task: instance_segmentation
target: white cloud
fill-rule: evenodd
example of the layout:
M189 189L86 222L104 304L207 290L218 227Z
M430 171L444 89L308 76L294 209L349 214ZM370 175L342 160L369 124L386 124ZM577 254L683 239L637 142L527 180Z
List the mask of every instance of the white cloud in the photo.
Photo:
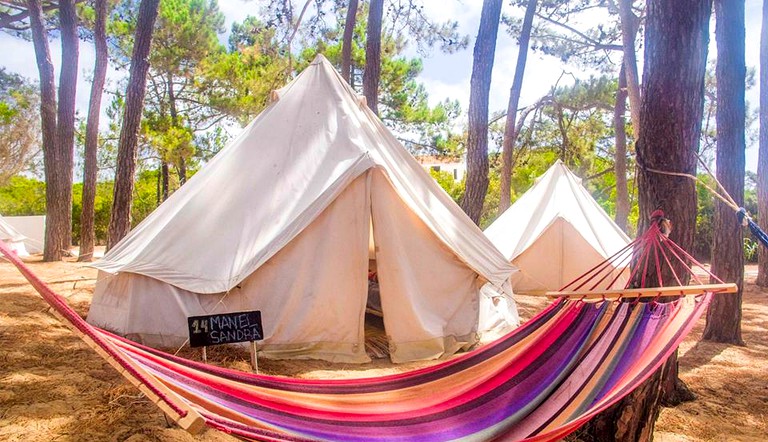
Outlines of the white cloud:
M220 39L225 45L231 31L232 25L235 22L242 22L250 15L258 15L258 7L255 2L245 0L219 0L218 2L219 10L225 15L225 32L222 36L223 40Z
M477 1L469 0L424 0L424 14L436 22L444 22L450 20L458 20L460 27L466 27L467 23L479 22L480 13L481 9Z
M433 53L423 58L424 70L419 79L424 83L429 94L431 104L447 99L459 99L464 109L468 108L473 47L478 29L481 9L478 4L458 1L449 2L425 1L426 14L438 21L453 19L458 20L460 32L470 36L470 44L468 48L453 54L444 54L435 49ZM516 40L508 35L503 24L499 29L489 97L489 107L491 112L506 110L517 61L518 49ZM520 104L524 106L532 103L547 93L560 76L563 70L570 70L557 59L529 51ZM521 12L505 5L504 13L517 14ZM415 48L409 48L408 56L417 56ZM573 80L564 80L565 85Z
M455 82L449 83L439 79L423 78L422 81L429 95L430 100L430 104L434 105L446 99L454 100L458 100L463 108L467 108L469 97L469 87L464 87L463 82Z

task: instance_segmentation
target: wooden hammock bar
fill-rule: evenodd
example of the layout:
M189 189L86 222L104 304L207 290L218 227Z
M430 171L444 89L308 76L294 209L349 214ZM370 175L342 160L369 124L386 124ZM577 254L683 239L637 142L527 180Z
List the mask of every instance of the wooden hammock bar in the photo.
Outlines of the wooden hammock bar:
M82 332L56 310L51 310L51 313L79 337L92 349L103 358L127 380L136 387L152 402L157 406L171 419L183 429L194 435L200 433L205 427L205 420L197 411L182 401L178 395L165 385L161 384L154 385L157 388L169 397L176 398L176 404L187 412L187 416L180 416L162 399L143 383L131 374L116 360L89 336ZM137 372L148 378L151 377L142 367L126 358L123 362L128 364Z
M644 298L663 296L675 296L698 295L706 292L719 293L734 293L738 292L738 286L733 283L661 287L645 288L623 289L592 291L549 291L544 294L548 297L555 298L562 297L594 299Z

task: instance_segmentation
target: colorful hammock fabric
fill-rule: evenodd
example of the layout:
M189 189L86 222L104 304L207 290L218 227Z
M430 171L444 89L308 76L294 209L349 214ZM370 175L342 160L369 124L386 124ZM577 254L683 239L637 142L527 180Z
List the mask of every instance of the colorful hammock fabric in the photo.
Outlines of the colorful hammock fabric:
M334 441L559 440L629 393L658 369L677 347L707 307L714 292L701 288L699 295L679 298L675 303L590 301L576 298L560 298L528 322L500 340L437 365L405 373L376 378L345 380L305 380L250 374L189 361L135 343L88 324L1 243L0 249L77 333L184 428L195 431L203 424L246 439L265 441ZM635 244L635 251L660 240L657 232Z
M591 417L631 391L667 359L706 308L709 298L665 304L558 301L518 331L494 344L440 365L401 375L370 379L313 381L273 378L225 370L173 357L105 333L105 338L200 412L207 424L242 437L263 440L408 441L489 440L501 437L506 440L557 440L574 430Z
M747 225L753 235L763 246L768 248L768 234L761 229L757 223L749 216L744 208L740 208L738 212L739 221L742 222L747 221Z

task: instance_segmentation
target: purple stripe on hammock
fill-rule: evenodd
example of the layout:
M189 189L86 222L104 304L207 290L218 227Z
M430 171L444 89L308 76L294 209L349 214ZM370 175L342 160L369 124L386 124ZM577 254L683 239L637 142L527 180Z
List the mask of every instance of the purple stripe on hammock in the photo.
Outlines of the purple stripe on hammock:
M658 329L671 319L669 312L670 308L670 304L666 304L642 303L644 309L641 320L631 339L624 348L624 350L618 360L618 362L610 374L609 379L596 396L590 406L596 402L602 400L618 381L625 375L628 368L634 364L639 356L645 351Z
M689 333L711 301L712 295L711 293L703 298L701 302L697 302L692 311L688 313L682 325L677 328L677 332L672 339L668 340L662 350L656 353L651 362L645 365L643 369L634 377L627 382L623 388L615 392L599 404L593 407L582 415L557 429L538 436L546 437L563 428L568 428L569 432L573 431L579 427L585 422L616 403L633 390L644 381L656 370L660 368L662 364L680 344L685 336Z
M582 391L605 359L606 355L626 325L630 309L626 305L615 308L607 325L599 334L593 345L591 345L580 359L578 364L568 377L548 399L531 414L504 435L512 440L519 440L539 432L562 413Z

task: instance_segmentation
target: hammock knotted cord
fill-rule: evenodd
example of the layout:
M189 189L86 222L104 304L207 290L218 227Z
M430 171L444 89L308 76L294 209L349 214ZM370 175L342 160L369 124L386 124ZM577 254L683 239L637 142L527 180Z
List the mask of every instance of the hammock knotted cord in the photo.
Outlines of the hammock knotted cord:
M668 237L672 225L661 210L655 210L651 216L650 226L646 233L640 236L616 253L564 286L558 292L549 292L550 297L565 293L569 295L581 291L618 294L620 299L623 292L629 293L632 286L646 287L649 266L654 272L655 279L659 286L665 286L663 274L665 268L669 269L677 286L681 287L687 284L676 272L674 262L684 269L695 283L701 285L705 284L698 274L704 274L716 282L724 290L730 287L687 252ZM675 291L668 287L659 287L659 292ZM622 289L616 289L619 280L624 281Z
M740 208L738 212L739 219L742 224L746 223L746 224L755 238L759 240L759 241L764 247L768 248L768 234L759 227L757 223L749 216L744 208Z
M699 162L716 184L721 193L714 189L698 177L687 173L666 171L656 169L645 166L637 162L638 166L649 172L664 175L684 177L690 179L706 188L709 192L723 203L735 211L741 224L748 227L753 235L764 247L768 248L768 234L760 228L760 227L749 215L745 208L739 206L709 168L698 153L693 152Z
M599 413L618 401L651 376L671 355L707 307L714 293L725 290L719 284L674 288L672 294L694 293L671 302L612 302L606 298L628 299L632 289L598 290L599 286L609 286L620 278L606 269L627 260L635 261L633 273L652 262L658 267L675 260L699 264L669 239L657 223L632 244L563 288L577 290L556 300L536 316L501 339L470 352L426 368L376 378L328 380L306 380L251 374L199 363L149 348L88 324L0 242L0 249L43 297L84 340L184 428L197 432L202 424L249 440L270 441L388 441L503 440L554 441L565 437ZM645 290L656 297L670 290L657 288ZM586 293L599 297L597 302L588 302Z

